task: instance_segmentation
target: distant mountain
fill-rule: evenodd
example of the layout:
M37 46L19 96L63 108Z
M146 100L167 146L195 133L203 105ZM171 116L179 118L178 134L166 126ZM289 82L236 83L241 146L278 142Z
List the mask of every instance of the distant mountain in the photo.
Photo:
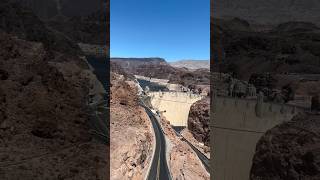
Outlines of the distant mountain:
M170 63L171 66L179 68L186 68L191 70L200 69L210 69L210 61L208 60L180 60L182 61L178 61Z
M247 0L236 0L238 1L230 0L215 0L214 4L211 8L212 16L216 18L227 17L237 17L245 19L251 22L255 22L265 24L274 24L283 23L289 21L304 21L311 22L315 23L319 25L320 21L320 1L318 0L260 0L253 0L255 1Z
M116 63L117 64L121 66L121 68L129 70L134 70L140 66L151 65L156 65L154 66L161 65L167 65L167 63L164 59L160 58L111 58L111 61Z
M177 83L189 87L197 85L208 85L210 78L210 73L208 69L204 70L205 69L199 69L191 71L185 68L180 68L172 66L163 59L161 58L111 58L111 70L115 72L124 72L128 75L140 75L148 77L163 79L168 79L170 83Z

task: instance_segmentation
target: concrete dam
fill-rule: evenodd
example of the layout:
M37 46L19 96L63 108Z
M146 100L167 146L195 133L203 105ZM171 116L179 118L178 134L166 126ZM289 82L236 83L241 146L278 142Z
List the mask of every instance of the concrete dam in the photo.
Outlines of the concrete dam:
M211 167L213 167L211 173L211 179L218 180L249 180L252 161L257 143L261 137L266 131L283 122L291 120L294 115L304 110L294 106L269 103L264 103L261 97L257 100L239 99L228 97L214 97L211 102L211 108L212 108L210 121L211 131L210 137L211 159Z
M210 138L211 160L211 179L218 180L249 180L250 172L257 142L268 130L284 122L291 120L293 116L300 112L305 111L305 109L296 106L263 102L263 97L258 96L258 99L251 99L216 96L211 99ZM154 109L160 111L173 126L187 127L187 121L191 105L205 97L200 95L186 92L149 92L150 102Z
M176 126L180 126L187 127L187 122L190 109L191 105L197 101L205 97L200 95L190 93L182 92L150 92L149 95L151 98L151 104L155 110L162 112L164 117L169 121L171 125Z

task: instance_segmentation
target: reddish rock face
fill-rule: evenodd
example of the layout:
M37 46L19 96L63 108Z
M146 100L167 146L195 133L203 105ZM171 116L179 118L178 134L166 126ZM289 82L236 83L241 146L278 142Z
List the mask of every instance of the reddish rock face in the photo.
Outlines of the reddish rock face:
M209 146L210 138L210 131L209 127L210 123L210 100L209 98L205 98L193 104L190 109L188 121L188 128L189 130L197 140L203 143L207 146Z
M282 179L299 180L319 179L320 175L320 116L313 114L300 114L295 117L289 122L284 123L275 127L270 130L261 138L256 147L256 152L253 161L251 172L251 179L254 180L269 179L278 180Z

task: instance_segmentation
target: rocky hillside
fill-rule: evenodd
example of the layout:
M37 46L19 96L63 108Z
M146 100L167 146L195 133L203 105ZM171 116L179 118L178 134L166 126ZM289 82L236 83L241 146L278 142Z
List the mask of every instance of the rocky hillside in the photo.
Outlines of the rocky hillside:
M77 43L81 43L97 45L108 45L109 43L107 36L109 36L109 21L106 19L109 19L109 12L106 11L106 6L101 6L91 13L87 15L83 16L78 16L67 18L64 20L59 19L55 19L47 20L46 23L48 26L58 31L64 33L68 37Z
M195 85L209 85L210 74L209 70L203 69L199 69L191 71L185 68L177 68L170 65L163 59L159 58L151 58L153 59L147 58L111 58L111 62L116 64L124 70L127 74L138 75L155 78L162 79L168 79L170 83L175 83L183 85L189 87L190 89L195 88Z
M253 159L253 163L251 171L251 180L272 179L276 180L285 179L300 180L319 179L320 175L319 161L320 157L319 153L320 141L320 123L320 116L315 114L299 114L290 121L277 126L268 131L259 141L256 147L256 151Z
M81 52L75 43L67 38L62 34L50 29L30 11L14 3L0 2L0 12L2 20L0 27L0 116L0 134L2 141L0 147L1 155L0 179L48 179L106 179L108 172L106 168L109 163L106 141L101 142L94 139L89 124L91 111L87 103L92 99L103 98L95 92L101 90L96 78L90 70L86 61L80 57Z
M111 120L110 130L111 138L110 136L111 144L110 149L111 175L111 179L143 179L147 174L150 164L155 142L152 126L148 116L143 108L138 103L137 89L135 83L132 81L125 81L124 76L111 72L111 95L110 110Z
M203 69L208 69L209 71L210 67L210 62L207 60L180 60L182 61L171 62L170 65L174 67L181 68L186 68L190 70Z
M320 73L320 54L318 53L320 45L318 41L320 34L320 28L311 23L297 22L290 22L279 24L273 28L267 31L258 31L254 30L249 22L240 19L226 20L221 19L219 20L213 19L213 31L216 41L212 40L214 44L212 47L212 52L223 51L221 57L223 60L223 64L219 66L221 71L230 73L240 79L248 80L253 73L262 73L266 72L277 73L307 73L316 74ZM213 68L217 71L218 66Z
M75 57L70 59L63 56L59 56L54 52L48 52L41 43L30 42L13 37L1 31L0 36L1 51L0 49L0 72L1 77L0 94L1 98L0 107L0 135L2 138L2 142L0 146L1 152L1 170L0 179L18 179L22 177L26 179L36 179L51 178L55 179L71 177L75 178L86 177L86 179L95 179L92 177L98 177L102 179L106 176L107 171L105 169L108 163L105 152L107 146L93 141L88 124L89 119L87 109L88 98L90 90L89 77L89 71L80 63L82 60ZM95 167L95 169L91 169L87 167ZM19 164L19 166L11 165L13 164Z
M109 33L109 21L106 20L109 19L109 4L104 0L94 0L92 1L82 0L18 0L4 0L6 1L15 2L20 6L27 11L31 11L40 19L44 22L46 26L54 30L64 34L67 38L73 41L78 43L82 43L100 45L104 46L109 43L108 39Z
M320 2L316 0L306 0L302 1L292 0L270 0L266 1L262 0L257 0L253 1L247 0L240 0L236 1L228 0L216 0L211 8L212 15L216 17L240 17L248 20L252 22L257 22L261 24L276 24L285 22L290 21L309 21L319 23Z
M17 36L22 39L30 41L40 42L44 44L44 48L60 52L64 54L79 55L81 51L74 41L71 40L63 34L53 30L47 27L44 22L43 22L30 10L22 7L16 3L10 3L0 2L0 14L2 18L2 23L0 23L0 29L6 32Z
M209 146L210 140L210 113L210 101L209 97L204 99L200 100L195 103L191 106L188 118L188 130L191 132L195 139L202 143L203 143L207 146Z

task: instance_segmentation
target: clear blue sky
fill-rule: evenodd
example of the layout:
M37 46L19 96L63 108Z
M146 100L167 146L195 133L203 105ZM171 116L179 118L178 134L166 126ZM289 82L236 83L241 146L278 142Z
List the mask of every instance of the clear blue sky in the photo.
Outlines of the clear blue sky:
M210 54L210 0L111 0L110 7L110 45L111 57L160 57L170 61L186 59L203 60L209 60Z

